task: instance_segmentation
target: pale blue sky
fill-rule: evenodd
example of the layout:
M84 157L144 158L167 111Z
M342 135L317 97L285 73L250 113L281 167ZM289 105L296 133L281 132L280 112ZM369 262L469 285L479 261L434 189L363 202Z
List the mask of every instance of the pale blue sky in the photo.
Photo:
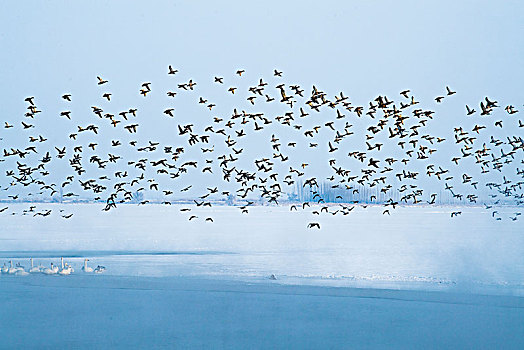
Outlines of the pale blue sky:
M287 77L352 90L358 87L363 97L380 93L380 86L397 90L408 86L416 90L439 89L441 85L452 82L461 92L476 87L480 93L501 93L503 89L522 87L523 61L523 38L522 3L518 1L493 2L489 1L446 1L430 3L416 1L318 2L228 2L200 1L182 2L160 1L149 3L126 1L98 1L84 2L52 1L14 1L1 4L2 77L11 85L9 90L30 93L40 85L61 88L83 88L93 75L104 74L114 79L151 79L156 71L163 73L164 65L171 63L192 75L205 77L216 72L227 72L240 66L249 71L263 73L277 67L285 71Z

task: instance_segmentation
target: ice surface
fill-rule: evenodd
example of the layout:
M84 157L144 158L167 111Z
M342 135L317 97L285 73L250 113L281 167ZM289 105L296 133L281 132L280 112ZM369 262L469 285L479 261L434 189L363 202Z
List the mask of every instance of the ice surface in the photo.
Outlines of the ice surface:
M0 316L0 349L55 349L59 348L90 349L120 348L124 349L185 348L314 349L419 348L480 349L521 349L524 345L524 298L511 296L489 296L436 292L277 285L274 280L253 284L183 277L162 277L164 278L81 275L65 277L37 275L27 279L3 275L0 280L1 311Z
M290 213L288 207L252 207L248 215L240 214L238 208L222 207L191 211L200 218L189 223L178 207L122 205L111 213L102 213L100 205L67 205L67 210L76 214L66 221L58 215L44 219L19 216L2 216L0 231L0 263L12 260L29 267L29 258L33 257L36 265L58 264L62 256L76 268L72 276L33 274L28 276L0 275L0 349L113 348L248 348L252 349L329 348L476 348L522 349L524 345L524 232L521 222L495 221L480 208L461 208L462 216L452 219L448 215L454 208L407 207L398 209L390 216L383 216L379 207L357 208L348 216L315 216L304 212ZM89 266L106 265L105 275L82 274L81 269L84 257L90 258ZM321 230L306 229L307 221L321 222ZM501 216L516 211L510 207L499 209ZM9 209L21 212L26 204L15 204ZM203 222L207 216L214 216L214 224ZM46 205L58 212L61 205ZM275 273L276 281L268 280Z
M252 281L262 280L275 273L280 283L389 288L420 288L424 289L461 288L484 292L522 295L524 287L524 221L496 221L482 207L463 207L461 216L451 219L449 213L457 209L446 207L399 207L391 216L381 215L381 207L356 208L347 216L326 215L319 217L308 212L289 212L289 207L251 207L248 214L241 214L238 208L221 206L191 211L200 218L189 222L186 215L179 212L180 205L167 206L155 205L144 206L122 205L110 213L101 212L101 204L59 205L46 204L55 211L63 207L76 214L67 221L58 215L42 218L16 216L2 217L0 262L14 259L28 266L31 255L37 264L47 265L62 256L79 271L85 257L90 258L90 266L103 265L107 267L107 274L130 276L197 276ZM505 218L519 209L512 207L498 208L500 216ZM310 221L321 222L321 230L305 228ZM10 210L21 212L27 204L10 205ZM214 217L214 223L205 223L204 218Z

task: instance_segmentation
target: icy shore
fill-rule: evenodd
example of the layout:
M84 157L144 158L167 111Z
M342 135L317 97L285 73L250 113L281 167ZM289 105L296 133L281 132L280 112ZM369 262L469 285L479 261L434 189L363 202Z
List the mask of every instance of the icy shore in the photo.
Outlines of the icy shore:
M382 215L380 207L356 208L347 216L319 216L306 212L290 212L288 207L252 207L247 215L235 207L193 208L192 214L200 218L190 221L180 210L183 206L122 206L110 213L102 213L99 205L51 205L55 212L63 207L75 215L66 221L58 215L45 218L14 216L2 217L0 232L0 266L12 259L27 266L31 257L39 264L59 263L62 255L78 272L87 257L94 268L99 264L107 267L107 274L123 276L199 276L205 278L220 278L250 282L275 274L281 283L357 287L371 287L404 289L413 285L426 289L468 285L483 294L483 286L489 289L500 287L502 294L513 293L524 296L524 219L513 222L506 218L521 208L498 208L499 214L505 221L497 221L481 207L399 207L390 216ZM306 229L307 221L319 221L323 229ZM15 204L9 209L20 213L27 205ZM457 210L464 212L460 217L450 218L449 212ZM215 223L205 222L203 217L215 217Z

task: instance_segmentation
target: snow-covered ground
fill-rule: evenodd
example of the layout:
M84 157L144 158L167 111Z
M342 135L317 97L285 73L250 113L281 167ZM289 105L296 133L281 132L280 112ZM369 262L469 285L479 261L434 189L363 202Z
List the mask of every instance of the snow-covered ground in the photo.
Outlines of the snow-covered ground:
M102 205L43 205L43 207L75 213L71 219L66 220L58 215L44 218L14 215L2 217L0 263L12 259L28 267L28 257L35 257L35 263L47 265L63 256L79 271L85 256L91 265L107 266L107 274L131 276L189 276L214 277L248 281L262 280L275 273L280 283L389 288L467 288L482 292L524 294L524 219L512 221L507 218L519 209L514 207L498 208L500 221L495 220L490 212L481 207L450 208L446 207L400 207L389 216L381 214L382 207L355 208L348 216L323 214L319 217L306 211L290 212L288 207L251 207L248 214L241 214L237 207L221 207L193 210L188 214L179 211L182 206L151 205L147 206L123 205L108 213L101 212ZM10 205L10 210L21 213L28 204ZM307 229L307 222L319 222L322 229ZM450 219L450 211L461 210L463 215ZM189 215L198 215L197 219L188 222ZM205 217L213 217L214 223L205 222Z
M382 214L382 207L355 208L349 216L313 215L309 212L289 212L289 207L251 207L248 214L241 214L237 207L215 207L190 211L199 218L189 222L187 213L180 213L181 206L145 206L123 205L108 213L102 212L101 205L38 205L53 210L53 214L46 218L12 215L28 208L29 204L10 204L8 213L0 216L0 265L11 260L28 268L30 256L37 264L59 263L62 256L76 269L72 276L33 274L26 276L0 275L0 348L393 348L524 348L524 226L521 219L513 222L507 218L519 209L508 207L497 209L503 220L497 221L484 208L400 207L389 216ZM103 275L83 274L80 269L84 258L90 258L89 266L105 265L107 270ZM61 208L74 216L66 220L57 214ZM307 229L307 222L319 222L322 229ZM462 210L460 217L450 219L450 211ZM214 223L205 222L205 217L213 217ZM267 278L272 274L277 277L276 282Z

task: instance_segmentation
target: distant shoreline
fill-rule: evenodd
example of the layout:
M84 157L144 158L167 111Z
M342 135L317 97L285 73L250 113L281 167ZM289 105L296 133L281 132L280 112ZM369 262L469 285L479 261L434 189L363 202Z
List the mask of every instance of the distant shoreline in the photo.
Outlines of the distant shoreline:
M454 207L472 207L470 208L483 207L486 205L492 205L498 207L523 207L510 201L496 204L492 202L472 203L429 204L427 203L412 204L414 203L399 203L395 206L402 207L407 207L414 208L418 207L425 208ZM43 204L66 205L95 205L97 204L104 205L107 201L65 201L61 202L53 201L38 201L4 200L0 199L0 204ZM170 204L165 204L164 201L150 200L146 204L126 202L117 204L117 206L124 205L133 205L137 206L156 205L166 206L173 205L195 205L194 200L179 200L171 201ZM319 205L328 206L345 205L360 206L379 207L384 206L388 202L380 203L374 203L360 202L356 203L351 201L347 202L327 202L323 203L307 202L311 205ZM292 205L302 204L304 202L298 201L282 201L278 204L257 203L256 201L248 205L251 207L282 207ZM227 204L222 201L210 201L212 205L223 207L238 207L245 206L249 200L233 204Z

